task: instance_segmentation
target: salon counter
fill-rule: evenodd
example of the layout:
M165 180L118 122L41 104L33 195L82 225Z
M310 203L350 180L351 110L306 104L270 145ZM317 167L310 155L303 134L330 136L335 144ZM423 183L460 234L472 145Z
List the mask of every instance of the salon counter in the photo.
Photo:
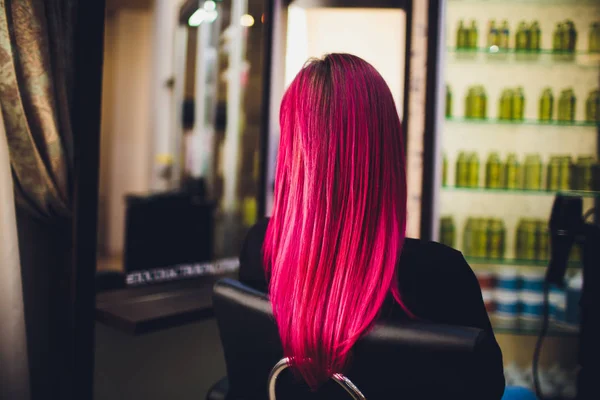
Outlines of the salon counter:
M204 276L198 278L173 282L113 290L98 293L96 299L96 321L131 335L141 335L201 321L213 317L214 313L212 305L212 287L217 280L227 277L233 278L237 277L237 272L229 272L224 274Z

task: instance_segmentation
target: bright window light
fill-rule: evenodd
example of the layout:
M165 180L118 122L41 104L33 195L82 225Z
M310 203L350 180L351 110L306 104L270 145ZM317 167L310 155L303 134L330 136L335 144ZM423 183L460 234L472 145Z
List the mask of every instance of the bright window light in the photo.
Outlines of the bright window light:
M217 19L218 15L218 11L214 10L210 11L207 11L205 15L204 20L209 23L211 23L215 21Z
M243 14L240 19L240 23L241 25L246 27L250 27L254 25L254 19L251 15L247 14Z
M218 11L215 9L208 11L204 9L198 9L189 17L188 21L188 25L192 27L196 27L200 26L202 22L212 23L217 19L218 15Z
M202 9L198 9L189 17L188 21L188 25L194 27L200 26L201 23L205 20L206 12L206 11Z
M213 1L210 0L205 2L203 8L207 11L214 11L216 8L216 3Z

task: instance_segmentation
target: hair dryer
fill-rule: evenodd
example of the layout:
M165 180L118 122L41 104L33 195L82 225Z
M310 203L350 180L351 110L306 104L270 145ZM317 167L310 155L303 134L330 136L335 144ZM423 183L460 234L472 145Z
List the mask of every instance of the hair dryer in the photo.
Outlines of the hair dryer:
M549 223L551 252L549 265L546 274L546 279L547 283L562 286L564 283L564 278L567 266L569 255L577 236L580 234L584 222L582 218L582 199L578 197L559 196L555 198Z

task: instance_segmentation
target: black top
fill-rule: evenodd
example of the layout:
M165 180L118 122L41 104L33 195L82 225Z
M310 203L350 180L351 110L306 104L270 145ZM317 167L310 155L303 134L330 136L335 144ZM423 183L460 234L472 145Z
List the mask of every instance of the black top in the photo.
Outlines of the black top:
M460 252L442 244L406 238L398 265L398 280L402 298L406 306L421 320L453 325L481 328L488 332L490 336L495 336L485 307L477 278ZM241 252L239 276L242 283L264 292L268 292L263 263L262 247L269 219L262 219L248 233ZM496 371L489 379L490 395L485 399L501 399L505 382L503 371L502 353L496 342L496 350L489 360L491 370ZM399 305L392 301L390 295L390 301L386 302L380 318L406 319L407 317Z

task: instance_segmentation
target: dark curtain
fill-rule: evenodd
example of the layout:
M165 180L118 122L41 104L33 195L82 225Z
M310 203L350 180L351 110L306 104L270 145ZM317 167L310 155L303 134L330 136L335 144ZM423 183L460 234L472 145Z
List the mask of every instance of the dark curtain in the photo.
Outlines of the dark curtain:
M68 386L63 380L68 376L69 360L64 359L73 334L69 319L70 261L72 245L71 233L73 144L71 125L74 30L77 0L0 0L0 107L3 117L17 207L16 212L28 357L31 399L56 399L71 398L65 391Z

